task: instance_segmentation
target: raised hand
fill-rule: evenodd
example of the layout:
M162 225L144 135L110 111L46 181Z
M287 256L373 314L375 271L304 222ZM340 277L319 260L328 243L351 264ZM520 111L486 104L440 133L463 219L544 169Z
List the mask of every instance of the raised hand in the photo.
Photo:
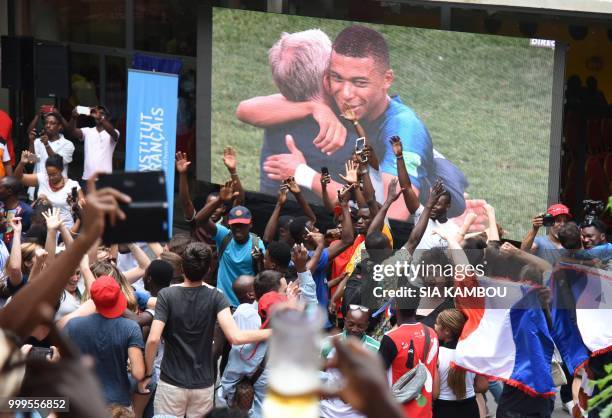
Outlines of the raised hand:
M188 169L188 168L191 163L187 158L187 154L180 151L176 153L176 168L177 170L180 174L187 173Z
M46 221L47 229L56 230L62 225L62 221L59 208L52 208L42 213L42 215Z
M35 251L34 256L35 260L39 262L40 263L44 263L48 255L48 252L45 250L41 248L37 248Z
M306 239L310 240L316 244L317 246L324 245L325 242L325 238L323 234L318 232L310 232L311 233L308 233Z
M224 148L223 155L223 162L226 167L230 173L234 173L236 170L237 165L237 161L236 152L234 148L230 146L228 146Z
M294 177L289 177L284 181L291 192L291 193L296 194L301 192L300 188L296 181Z
M308 259L308 252L306 248L303 244L295 244L292 249L291 254L292 252L291 258L298 273L306 271L306 266Z
M351 193L350 193L354 185L344 186L341 190L338 190L338 202L342 205L347 205L350 199Z
M346 176L343 176L341 173L340 176L346 183L350 184L354 184L358 182L358 176L357 174L359 165L354 162L353 160L350 160L345 163L345 168Z
M225 183L225 185L221 187L219 194L219 198L223 201L228 201L232 200L239 195L239 192L234 190L234 183L233 181L229 181Z
M537 215L532 219L532 225L533 229L537 230L541 227L543 226L543 215L541 214Z
M397 177L395 177L390 180L388 187L387 196L387 201L392 202L393 202L398 199L398 198L401 194L403 190L402 188L398 189L397 186L399 181Z
M437 202L440 197L445 193L445 189L443 184L441 180L439 178L434 184L430 190L430 192L426 205L427 207L432 208Z
M286 184L287 183L283 183L280 188L279 191L277 203L281 206L283 206L286 204L288 193L288 188Z
M21 160L22 160L26 163L30 164L31 163L35 163L36 161L36 155L32 153L27 150L23 150L21 156Z
M331 177L328 171L325 175L322 171L321 173L320 180L322 186L324 187L331 182Z
M398 157L402 156L403 152L403 148L400 137L398 136L393 136L390 138L390 142L392 146L392 150L393 150L395 156Z
M512 256L517 255L520 251L521 250L508 242L504 242L501 246L500 249L500 253L508 256Z
M289 301L293 300L294 301L298 301L301 293L301 291L299 287L299 279L291 282L287 285L286 291L286 295Z

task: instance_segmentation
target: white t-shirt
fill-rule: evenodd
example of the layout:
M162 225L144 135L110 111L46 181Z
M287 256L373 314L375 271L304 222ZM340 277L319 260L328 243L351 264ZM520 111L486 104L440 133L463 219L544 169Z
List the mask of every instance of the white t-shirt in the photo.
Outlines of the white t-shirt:
M73 220L69 204L68 204L67 199L71 192L73 187L76 187L79 191L81 188L77 181L69 179L65 179L64 186L63 188L57 191L52 190L49 184L49 181L46 172L37 174L39 188L38 195L45 195L51 204L55 207L60 209L60 215L65 225L69 228L74 224Z
M97 127L91 128L81 128L84 144L84 169L82 178L85 180L89 179L95 172L108 173L112 173L112 162L113 154L117 141L112 138L106 130L98 131ZM118 136L119 131L115 130Z
M450 363L455 360L455 356L456 350L440 346L438 354L438 366L440 381L440 394L438 399L452 401L457 399L453 391L448 385L448 375L450 367ZM464 400L475 396L474 386L475 374L471 372L466 372L465 376L466 394Z
M68 172L68 165L72 160L75 147L73 143L65 138L61 133L58 140L48 142L52 150L57 154L61 155L64 163L63 175L66 177ZM33 173L36 174L45 172L45 163L48 157L48 154L45 147L38 137L34 142L34 153L39 157L38 161L35 165Z
M62 134L59 134L59 138L55 141L48 141L51 148L56 154L61 155L64 163L63 176L67 178L68 166L72 159L75 148L74 144L69 140L65 138ZM46 173L45 167L45 163L48 157L48 154L39 137L34 142L34 152L37 156L38 161L36 163L34 167L33 174ZM31 200L34 200L34 196L35 188L33 187L28 188L28 193Z
M444 223L430 219L429 219L426 229L421 240L415 250L425 250L437 247L448 248L448 243L438 235L432 233L436 229L444 229L448 234L455 235L459 233L460 229L453 221L449 219ZM423 212L424 208L421 204L414 215L414 223L416 224Z

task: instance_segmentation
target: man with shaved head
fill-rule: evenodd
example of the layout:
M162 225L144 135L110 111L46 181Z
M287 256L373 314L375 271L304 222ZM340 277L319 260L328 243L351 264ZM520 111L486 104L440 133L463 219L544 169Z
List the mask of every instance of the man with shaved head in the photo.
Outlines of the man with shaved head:
M239 319L236 316L242 305L247 305L241 311L248 310L248 305L252 305L255 300L254 284L255 276L245 275L241 275L233 282L232 288L240 304L236 311L234 314L235 321ZM257 313L257 309L255 307L255 313ZM239 326L241 325L237 322Z

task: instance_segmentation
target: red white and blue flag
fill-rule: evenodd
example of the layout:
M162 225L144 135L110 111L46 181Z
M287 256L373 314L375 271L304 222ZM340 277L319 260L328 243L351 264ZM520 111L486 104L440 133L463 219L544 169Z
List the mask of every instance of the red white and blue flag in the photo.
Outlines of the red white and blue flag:
M590 267L560 262L551 275L549 285L552 292L551 315L553 324L551 333L567 368L572 373L586 363L590 357L599 355L612 350L612 328L610 324L612 317L612 274L606 271Z
M555 394L551 371L551 362L554 349L553 339L549 331L545 315L535 288L522 284L495 280L484 277L476 278L472 277L456 283L458 287L469 288L478 287L507 289L504 296L488 294L482 297L455 297L456 306L468 317L456 349L456 360L454 366L503 381L533 396L551 397Z

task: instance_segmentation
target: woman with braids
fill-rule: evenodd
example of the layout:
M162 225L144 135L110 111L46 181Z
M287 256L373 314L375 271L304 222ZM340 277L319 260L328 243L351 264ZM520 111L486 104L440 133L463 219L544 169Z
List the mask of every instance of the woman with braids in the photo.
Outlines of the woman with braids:
M440 345L438 356L438 366L440 386L439 395L433 405L433 418L453 417L474 418L480 418L478 405L476 399L476 393L484 393L488 387L488 380L483 376L451 367L451 362L455 361L455 349L466 320L465 316L457 309L446 309L438 315L435 325L435 329L439 337Z

